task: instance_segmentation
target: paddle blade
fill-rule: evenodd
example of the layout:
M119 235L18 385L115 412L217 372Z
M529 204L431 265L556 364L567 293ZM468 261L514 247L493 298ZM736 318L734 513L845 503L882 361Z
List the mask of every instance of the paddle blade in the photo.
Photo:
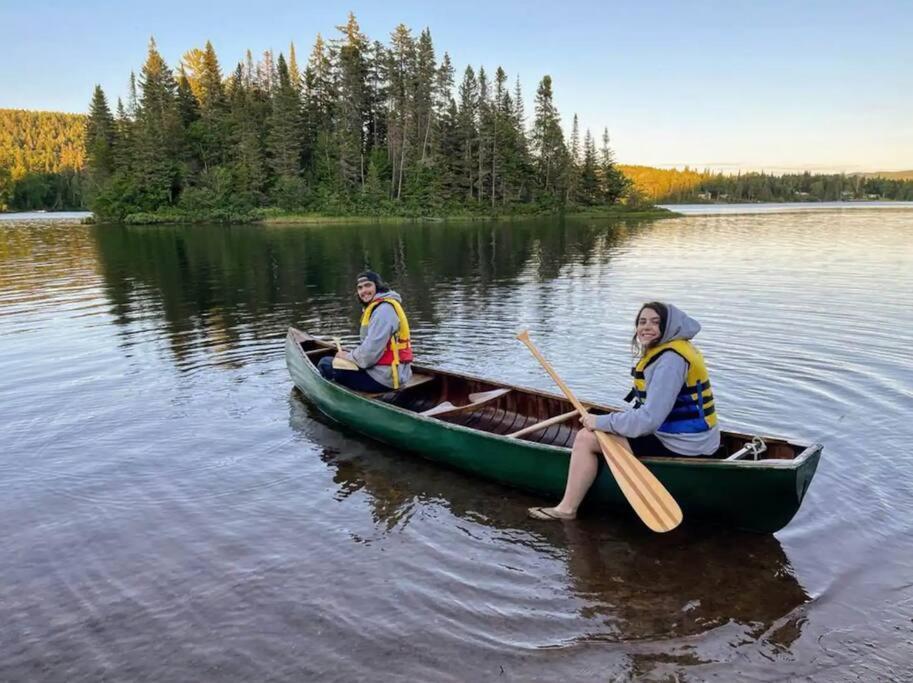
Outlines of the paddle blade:
M528 330L522 330L516 334L516 338L522 342L525 343L529 341L529 335Z
M597 431L596 435L606 460L620 488L632 507L644 523L655 532L667 532L678 526L684 517L678 504L652 472L639 460L615 437Z
M332 362L332 368L337 369L355 371L359 370L359 366L352 361L342 358L334 358Z

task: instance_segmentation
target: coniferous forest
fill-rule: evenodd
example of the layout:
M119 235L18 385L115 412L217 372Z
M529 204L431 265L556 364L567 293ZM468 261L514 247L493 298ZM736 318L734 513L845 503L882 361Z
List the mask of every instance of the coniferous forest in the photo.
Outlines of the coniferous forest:
M318 34L309 55L300 62L293 43L285 54L266 51L256 59L250 52L232 68L223 68L211 43L186 51L177 65L167 65L152 39L139 74L129 73L125 95L111 102L100 86L92 94L88 115L0 110L0 210L91 208L99 219L144 222L184 220L243 220L285 213L353 216L481 215L587 210L622 204L631 209L651 203L870 200L913 200L913 180L899 173L890 178L839 174L725 174L616 165L607 132L580 131L576 115L562 123L549 75L537 82L533 111L525 111L520 79L497 67L492 73L469 65L459 74L446 52L439 59L427 28L416 37L406 25L397 26L386 43L368 40L352 14L331 39Z
M76 209L84 207L83 182L85 116L63 113L15 110L0 110L0 211L7 207L19 210L46 209Z
M99 86L93 94L85 128L87 202L100 218L149 220L188 217L236 219L267 208L337 215L429 215L543 211L566 207L616 204L625 194L628 182L615 165L606 130L597 138L588 130L581 135L575 120L569 139L565 139L549 75L537 84L534 112L525 113L519 77L511 81L504 70L467 67L459 75L446 52L438 58L428 29L415 36L404 24L395 28L387 44L368 40L352 14L331 40L318 35L309 56L300 64L293 44L286 53L265 52L256 60L251 53L225 73L211 44L188 51L174 68L165 63L152 39L140 74L130 76L127 97L112 104Z

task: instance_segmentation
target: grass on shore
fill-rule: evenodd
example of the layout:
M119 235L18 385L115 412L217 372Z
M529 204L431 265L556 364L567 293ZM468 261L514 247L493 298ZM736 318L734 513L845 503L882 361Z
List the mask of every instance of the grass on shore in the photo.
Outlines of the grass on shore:
M223 210L189 212L172 209L130 214L122 221L127 224L138 225L210 223L261 223L267 225L336 224L356 224L416 222L508 221L561 216L573 218L624 218L653 219L679 216L675 212L654 206L644 206L632 207L617 205L605 207L575 207L566 211L520 211L497 213L464 213L437 215L334 215L315 212L284 211L276 208L258 209L247 212L238 212Z

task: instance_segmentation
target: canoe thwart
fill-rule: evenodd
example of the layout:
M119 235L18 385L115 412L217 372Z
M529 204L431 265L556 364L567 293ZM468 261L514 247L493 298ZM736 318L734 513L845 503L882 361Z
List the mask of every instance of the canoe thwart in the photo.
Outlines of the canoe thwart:
M381 392L356 392L366 397L374 398L416 387L422 385L435 379L435 375L429 375L418 373L413 373L409 381L401 386L397 389L390 388L389 390Z
M539 422L506 435L509 438L518 438L541 430L547 427L564 422L574 416L580 413L575 409L568 412Z
M432 416L440 413L449 411L457 407L449 401L445 401L431 408L421 412L420 414L424 416Z
M470 403L462 406L456 406L449 401L444 402L420 413L422 415L427 417L453 414L470 410L477 408L492 402L498 399L511 391L508 387L484 392L480 392L469 394Z

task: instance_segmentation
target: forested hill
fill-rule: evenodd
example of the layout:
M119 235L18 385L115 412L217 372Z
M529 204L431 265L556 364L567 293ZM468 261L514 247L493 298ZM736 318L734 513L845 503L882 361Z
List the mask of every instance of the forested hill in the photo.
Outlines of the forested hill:
M81 170L85 165L85 149L84 140L85 116L65 113L0 109L0 211L9 208L24 210L37 209L73 209L82 207Z
M57 172L63 169L81 169L85 162L84 135L85 115L52 112L0 109L0 167L8 169L13 177L20 177L29 172Z
M687 168L681 170L619 165L619 169L632 181L636 192L643 193L648 200L663 203L717 202L722 203L841 201L863 201L886 200L913 201L913 178L905 179L904 173L862 174L812 174L808 172L778 175L761 172L747 172L731 174L700 172Z

